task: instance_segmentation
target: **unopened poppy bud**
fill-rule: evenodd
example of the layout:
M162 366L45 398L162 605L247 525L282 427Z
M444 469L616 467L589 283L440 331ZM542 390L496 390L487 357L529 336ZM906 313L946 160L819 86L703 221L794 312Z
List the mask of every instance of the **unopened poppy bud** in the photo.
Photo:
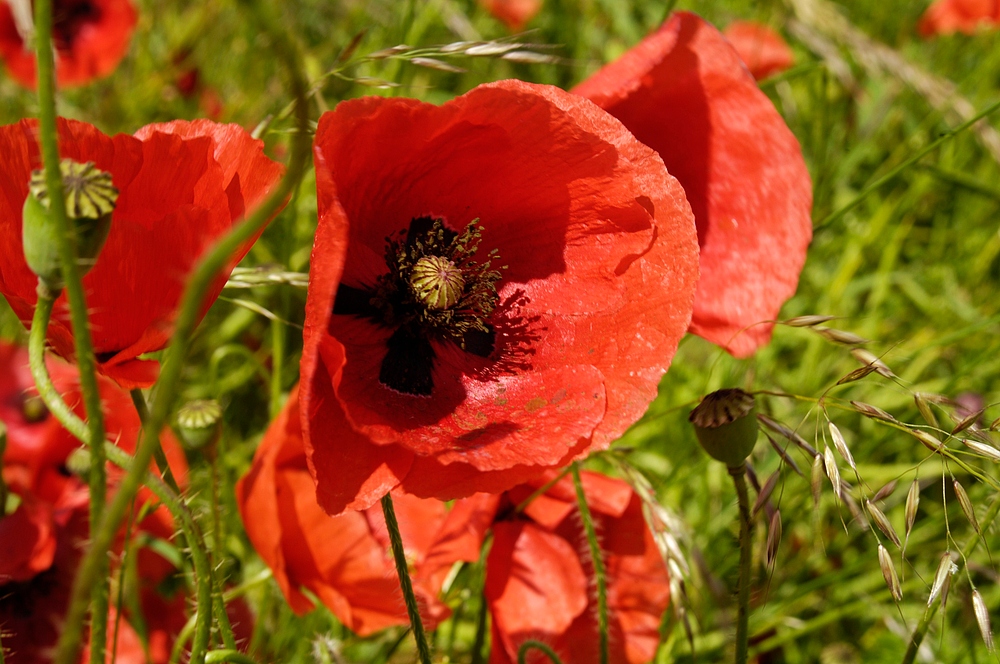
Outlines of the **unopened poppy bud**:
M426 256L419 259L413 267L410 282L415 296L429 308L434 309L447 309L457 304L462 295L465 284L461 269L448 259L440 256Z
M200 449L206 446L215 444L221 436L222 430L222 408L216 400L196 400L186 403L177 413L177 426L179 435L186 446L190 449Z
M91 465L91 454L88 449L81 447L75 449L67 456L65 464L67 470L72 474L81 477L87 476L90 471Z
M724 463L729 467L741 467L752 451L756 442L758 429L755 400L752 395L739 389L722 389L707 395L702 401L690 414L689 420L693 425L700 444L711 457Z
M92 267L110 231L111 219L119 191L113 186L111 175L96 168L93 162L80 163L64 158L60 163L67 217L76 233L77 258L84 274ZM29 267L52 291L59 291L63 285L57 238L58 230L50 216L50 200L43 169L32 170L28 195L23 206L23 244L26 261Z

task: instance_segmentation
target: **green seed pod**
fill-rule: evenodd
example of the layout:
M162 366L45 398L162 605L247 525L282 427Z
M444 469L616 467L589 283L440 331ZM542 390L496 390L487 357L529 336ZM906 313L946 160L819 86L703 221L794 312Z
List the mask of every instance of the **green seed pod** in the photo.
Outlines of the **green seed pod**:
M63 182L66 215L76 235L77 258L83 275L92 267L109 234L113 210L117 201L118 191L113 185L111 175L96 168L92 162L80 163L64 158L59 164ZM58 230L50 214L50 200L43 170L39 169L32 172L29 188L29 194L25 200L22 215L24 253L29 268L54 292L61 290L63 284L58 247Z
M710 456L732 468L742 466L753 450L757 438L758 426L755 401L752 395L739 389L725 389L708 394L690 414L689 420L693 425L700 444Z
M438 256L426 256L419 259L412 268L410 282L414 295L430 309L447 309L457 304L461 298L465 285L465 281L460 268L446 258Z
M177 413L177 432L188 449L200 449L207 446L214 446L221 436L222 430L222 408L216 400L197 400L186 403Z

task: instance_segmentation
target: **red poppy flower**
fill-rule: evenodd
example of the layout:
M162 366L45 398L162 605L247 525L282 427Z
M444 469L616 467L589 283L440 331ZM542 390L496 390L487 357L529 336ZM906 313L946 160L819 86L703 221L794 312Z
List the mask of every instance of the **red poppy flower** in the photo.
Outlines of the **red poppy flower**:
M479 0L479 4L496 18L504 23L510 31L517 32L523 29L524 25L537 15L542 6L542 0Z
M346 626L362 636L390 626L409 624L380 508L330 517L316 502L315 484L308 470L301 432L297 389L269 428L256 453L251 469L237 484L237 499L246 530L260 556L267 563L293 611L301 614L313 609L313 604L299 588L307 588L327 606ZM397 493L394 502L408 559L421 566L446 511L443 503ZM443 579L414 575L413 579L424 619L432 627L449 614L447 608L436 598Z
M770 340L773 321L785 300L794 293L811 236L811 182L797 141L767 97L760 90L734 50L716 29L695 15L683 12L674 14L659 30L574 89L618 118L638 139L658 152L671 174L679 179L692 206L698 230L701 275L696 296L691 331L743 358Z
M83 85L112 73L126 53L137 18L136 10L129 0L53 0L53 40L56 52L56 80L59 87ZM32 17L24 17L14 10L12 3L0 2L0 53L11 76L24 86L34 89L36 85L36 63L33 43L24 38L24 32L33 30ZM17 3L30 11L31 3Z
M548 86L506 81L480 87L440 107L407 99L365 98L344 102L321 118L315 141L319 223L312 256L302 363L303 433L320 504L331 514L365 508L396 487L420 497L456 498L480 491L499 491L611 443L645 411L688 323L697 262L694 226L682 191L653 152L636 141L614 118L582 99Z
M731 23L722 33L739 55L756 80L760 80L790 68L794 63L794 56L788 45L778 33L766 25L750 21L738 21Z
M487 561L485 594L493 620L490 664L514 664L521 644L530 639L542 641L554 649L563 661L581 664L600 661L596 598L593 593L593 569L571 479L566 476L519 512L514 510L548 480L551 475L517 487L500 496L480 494L456 503L440 536L474 553L451 558L475 560L486 529L492 529L493 541ZM669 578L665 563L645 522L640 499L625 482L586 471L580 475L600 540L606 572L609 627L610 661L615 664L639 664L653 660L659 640L659 623L669 601ZM547 658L536 650L528 656L528 662L548 662Z
M926 11L919 22L918 31L922 37L951 34L957 31L967 34L973 34L978 30L984 28L994 28L1000 25L1000 0L936 0Z
M9 489L20 497L16 511L5 516L0 512L0 540L13 545L0 547L0 628L3 632L3 647L13 653L8 662L51 662L51 649L60 631L60 621L67 608L70 589L79 561L82 545L89 535L88 523L89 491L82 481L66 472L66 458L79 444L44 408L34 390L26 350L0 341L0 418L9 433L3 457L3 477ZM104 377L99 382L108 435L127 451L133 453L141 424L128 395ZM82 414L82 401L76 369L54 357L46 361L55 386L66 402ZM142 578L156 584L174 570L169 562L145 548L139 550L138 564ZM145 517L136 527L153 536L169 540L176 529L169 514L162 506ZM124 661L146 662L137 634L124 622L120 623L118 647ZM176 478L184 485L187 469L183 452L169 431L162 438L165 453ZM120 470L110 473L111 490L121 477ZM139 496L140 504L154 499L146 489Z
M205 120L148 125L132 136L120 134L110 138L88 124L65 120L58 122L61 156L80 162L94 162L99 169L110 172L119 195L107 241L91 271L84 277L92 334L100 371L126 388L145 387L156 381L158 361L137 359L139 355L164 348L169 339L174 313L187 276L200 256L246 212L258 205L280 178L283 168L263 155L262 144L236 125L221 125ZM25 262L22 249L21 208L26 197L31 170L40 166L35 121L23 120L17 124L0 127L0 151L5 155L0 167L0 290L24 323L29 325L36 299L36 278ZM47 336L56 353L72 359L74 349L65 294L57 301ZM217 277L205 300L205 310L221 291L229 272L249 249L252 240L233 256L227 269Z

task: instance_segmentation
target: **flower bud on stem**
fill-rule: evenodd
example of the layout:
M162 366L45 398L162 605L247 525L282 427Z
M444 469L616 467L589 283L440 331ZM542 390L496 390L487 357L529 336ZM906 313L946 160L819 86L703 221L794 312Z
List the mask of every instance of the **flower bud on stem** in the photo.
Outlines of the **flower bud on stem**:
M748 652L748 628L751 567L751 515L746 478L746 460L752 452L756 441L758 429L755 400L751 394L738 389L726 389L711 393L692 411L689 420L693 425L700 444L710 456L726 464L735 486L739 509L739 532L740 552L737 625L735 659L736 664L746 664Z

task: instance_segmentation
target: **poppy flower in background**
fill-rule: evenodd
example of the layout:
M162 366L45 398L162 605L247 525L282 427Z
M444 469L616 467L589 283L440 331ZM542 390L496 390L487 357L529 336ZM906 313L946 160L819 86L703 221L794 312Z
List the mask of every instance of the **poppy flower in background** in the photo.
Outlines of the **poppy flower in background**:
M187 276L201 255L242 216L257 206L278 182L284 168L263 155L263 142L254 139L238 125L223 125L204 120L172 122L145 126L133 136L122 134L110 138L89 124L62 119L58 122L60 155L78 162L94 162L97 168L110 173L119 193L109 236L94 266L83 279L98 369L126 388L147 387L155 383L159 366L156 360L138 359L141 354L162 349L169 341L173 319ZM36 121L26 120L0 127L0 151L6 156L0 163L0 290L25 325L31 325L38 281L25 262L22 247L21 209L28 192L29 173L40 166ZM56 302L47 337L55 352L72 360L74 351L68 307L64 294ZM241 247L210 287L203 309L203 314L222 290L229 272L248 251L256 236Z
M65 470L68 455L80 445L47 411L34 391L26 349L0 341L0 419L7 428L8 438L3 457L3 481L18 498L18 506L12 513L0 516L0 541L11 544L0 549L0 626L8 662L49 662L69 600L69 594L85 541L89 536L89 492L85 483ZM133 453L141 424L128 395L107 378L100 378L99 384L108 435L127 451ZM57 390L82 416L82 400L76 368L55 358L47 358L47 365ZM174 572L171 564L148 548L140 548L137 561L140 577L155 585ZM119 626L118 649L122 661L146 662L141 640L124 617ZM135 526L149 536L164 539L172 538L175 528L168 511L160 506ZM167 430L161 439L172 471L182 485L186 483L187 466L182 449ZM109 486L113 490L122 473L116 470L110 474ZM139 504L155 500L145 488L139 495ZM120 551L124 543L124 532L114 549ZM179 606L182 621L184 605Z
M761 92L735 50L715 28L692 13L678 12L642 42L577 86L573 92L589 99L616 117L641 141L658 152L669 170L681 183L693 209L698 230L701 275L695 300L691 331L739 357L747 356L769 341L774 321L783 303L795 292L812 233L811 220L812 187L800 146L769 99Z
M750 21L737 21L730 24L723 32L727 41L731 44L756 80L760 80L788 69L794 64L794 56L790 48L779 34L766 25Z
M434 548L444 554L441 569L447 572L449 559L476 560L487 530L492 530L493 541L486 563L485 596L493 619L490 664L514 664L520 647L527 639L542 641L554 649L564 663L589 664L599 661L599 637L593 568L571 478L564 477L518 512L517 508L555 475L550 473L500 495L479 494L456 502ZM670 597L668 570L643 516L641 500L625 482L592 472L583 472L580 477L595 523L606 568L610 658L613 664L641 664L653 660L659 641L659 626ZM548 662L548 658L534 650L528 656L528 662Z
M346 101L321 117L314 145L319 221L312 255L301 368L304 441L320 504L331 514L366 508L396 487L419 497L457 498L481 491L498 492L608 445L645 412L689 322L697 269L697 246L691 212L680 188L653 152L636 140L619 122L589 102L554 88L514 80L481 86L439 107L409 99L372 97Z
M540 11L543 4L542 0L479 0L479 4L497 19L503 22L511 32L519 32Z
M970 35L983 28L991 29L1000 26L1000 2L996 0L937 0L930 5L921 18L918 27L919 34L925 38L934 36L951 34L957 31Z
M364 636L393 625L405 625L409 623L389 545L383 515L378 507L331 517L316 503L315 484L309 472L301 432L298 392L296 388L260 443L249 471L237 484L237 501L247 534L262 559L272 569L274 577L292 609L300 616L315 607L300 588L308 588L353 632ZM445 506L440 501L396 493L394 502L408 559L419 565L426 559L430 544L445 516ZM424 620L431 628L450 613L437 597L443 579L432 580L416 573L412 578Z
M79 86L110 74L127 52L132 32L137 21L137 13L130 0L53 0L53 39L56 55L56 81L58 86ZM24 11L31 12L31 2L8 3L0 1L0 54L12 78L33 90L36 86L36 67L34 47L30 39L25 39L25 33L33 31L32 17L19 15Z

